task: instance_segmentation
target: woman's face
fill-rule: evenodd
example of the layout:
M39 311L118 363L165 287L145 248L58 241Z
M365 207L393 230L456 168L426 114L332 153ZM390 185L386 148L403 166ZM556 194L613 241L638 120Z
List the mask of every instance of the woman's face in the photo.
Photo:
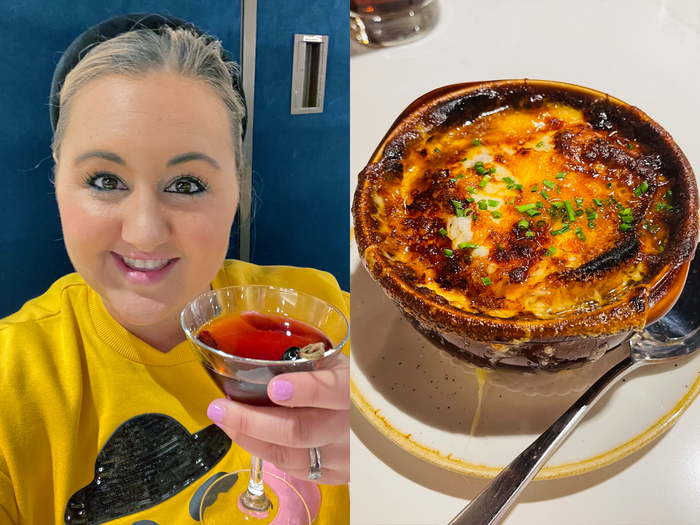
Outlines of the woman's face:
M173 73L155 72L140 80L120 75L104 77L87 84L74 97L57 165L56 193L66 247L73 265L89 285L100 294L107 309L122 324L146 326L176 318L189 300L206 290L224 261L239 195L236 174L236 161L230 138L230 128L224 104L209 86Z

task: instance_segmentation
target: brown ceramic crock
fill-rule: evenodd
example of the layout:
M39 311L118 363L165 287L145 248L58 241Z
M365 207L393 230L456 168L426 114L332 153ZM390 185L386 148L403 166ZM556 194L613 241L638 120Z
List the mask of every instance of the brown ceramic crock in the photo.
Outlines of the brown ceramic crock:
M696 179L686 157L668 133L642 111L602 92L566 83L525 79L464 83L436 89L413 102L396 120L375 151L365 169L360 173L352 209L356 239L361 259L369 272L417 330L437 346L460 358L482 367L512 368L517 370L552 371L575 367L597 359L607 351L626 341L632 334L659 319L673 306L683 287L698 239L698 191ZM452 306L440 297L414 286L379 249L382 236L373 217L378 211L373 201L373 189L387 173L401 177L401 158L422 130L440 130L454 123L471 119L505 105L536 104L543 99L564 103L591 113L624 131L638 141L654 148L672 181L677 212L673 215L670 234L659 271L643 284L633 288L623 299L592 311L545 320L504 319L469 313Z

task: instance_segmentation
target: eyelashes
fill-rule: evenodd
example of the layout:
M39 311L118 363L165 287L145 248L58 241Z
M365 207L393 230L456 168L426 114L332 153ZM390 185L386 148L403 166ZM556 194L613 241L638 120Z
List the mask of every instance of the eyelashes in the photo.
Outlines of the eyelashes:
M176 178L165 187L164 192L191 196L200 194L204 192L208 189L208 184L198 177L191 173L183 174ZM98 170L91 173L84 178L84 183L99 192L111 192L128 190L128 188L118 176L112 173Z

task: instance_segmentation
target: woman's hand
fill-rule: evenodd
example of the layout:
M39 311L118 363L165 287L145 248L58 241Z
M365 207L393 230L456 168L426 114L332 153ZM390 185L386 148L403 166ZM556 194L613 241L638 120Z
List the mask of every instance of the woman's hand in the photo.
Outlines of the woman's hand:
M329 369L312 372L300 372L278 375L268 384L268 396L281 407L254 407L223 399L217 399L209 405L208 416L224 430L234 442L250 453L272 463L279 469L298 479L307 480L310 466L309 448L316 447L320 449L322 476L316 483L332 485L349 483L350 462L349 457L350 402L349 395L349 358L341 354Z

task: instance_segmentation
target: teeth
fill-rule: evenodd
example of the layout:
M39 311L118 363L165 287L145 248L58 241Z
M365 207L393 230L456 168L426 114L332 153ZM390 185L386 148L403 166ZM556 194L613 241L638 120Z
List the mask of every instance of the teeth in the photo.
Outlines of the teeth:
M159 270L165 267L172 259L162 259L142 260L123 257L124 262L129 266L136 269L143 270Z

